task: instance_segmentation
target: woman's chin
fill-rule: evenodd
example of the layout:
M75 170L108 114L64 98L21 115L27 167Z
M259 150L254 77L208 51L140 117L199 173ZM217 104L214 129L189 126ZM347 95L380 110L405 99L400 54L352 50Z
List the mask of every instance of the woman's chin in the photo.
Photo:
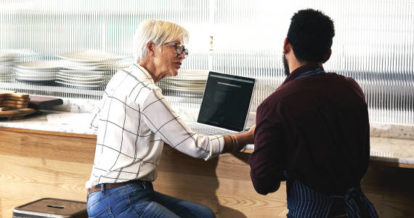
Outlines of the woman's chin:
M176 71L172 71L170 75L171 76L177 76L178 74L178 70L174 70Z

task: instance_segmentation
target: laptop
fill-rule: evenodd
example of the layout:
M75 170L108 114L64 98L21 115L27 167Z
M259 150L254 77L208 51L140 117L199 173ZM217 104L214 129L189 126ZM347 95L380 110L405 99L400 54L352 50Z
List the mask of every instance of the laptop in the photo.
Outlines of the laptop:
M222 135L233 134L244 130L245 125L253 93L255 83L255 79L251 78L214 72L210 71L208 77L200 109L197 120L197 123L190 123L190 127L195 131L202 134L211 135Z

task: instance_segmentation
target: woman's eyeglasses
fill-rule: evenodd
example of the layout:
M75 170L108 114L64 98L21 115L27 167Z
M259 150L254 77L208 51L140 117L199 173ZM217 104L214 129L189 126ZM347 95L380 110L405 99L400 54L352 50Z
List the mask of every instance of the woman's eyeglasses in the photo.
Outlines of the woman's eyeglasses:
M184 48L186 47L180 43L176 42L167 42L169 43L164 43L165 45L169 45L174 47L177 55L180 55L184 53L185 56L188 56L188 49Z

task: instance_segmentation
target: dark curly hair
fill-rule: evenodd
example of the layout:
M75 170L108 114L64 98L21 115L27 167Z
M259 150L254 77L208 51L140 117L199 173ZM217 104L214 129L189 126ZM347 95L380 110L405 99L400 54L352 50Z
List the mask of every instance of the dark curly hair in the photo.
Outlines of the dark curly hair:
M306 10L301 10L294 14L291 19L291 23L288 31L287 38L290 43L291 44L296 57L301 62L309 62L320 63L325 61L326 56L327 56L332 45L332 41L335 34L334 31L334 25L331 18L319 11L311 9L304 9Z

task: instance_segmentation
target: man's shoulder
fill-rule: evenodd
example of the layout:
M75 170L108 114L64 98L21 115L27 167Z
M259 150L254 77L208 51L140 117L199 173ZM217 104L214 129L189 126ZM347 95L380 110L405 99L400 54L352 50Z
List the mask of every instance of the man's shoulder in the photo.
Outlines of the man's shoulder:
M277 90L275 91L262 101L262 102L258 107L257 112L260 113L272 113L278 111L273 109L280 107L283 105L284 98L286 97L283 91L284 90Z
M328 75L334 78L334 79L341 80L345 82L353 83L357 84L356 80L353 78L349 76L344 75L334 72L328 72L327 75Z
M283 84L280 86L263 101L263 102L267 102L267 104L273 104L271 105L281 104L292 92L292 88L290 85L292 84Z
M345 85L345 87L348 87L354 90L357 90L358 92L362 92L361 86L359 84L354 78L347 76L335 73L329 73L332 77L336 78L337 82Z

